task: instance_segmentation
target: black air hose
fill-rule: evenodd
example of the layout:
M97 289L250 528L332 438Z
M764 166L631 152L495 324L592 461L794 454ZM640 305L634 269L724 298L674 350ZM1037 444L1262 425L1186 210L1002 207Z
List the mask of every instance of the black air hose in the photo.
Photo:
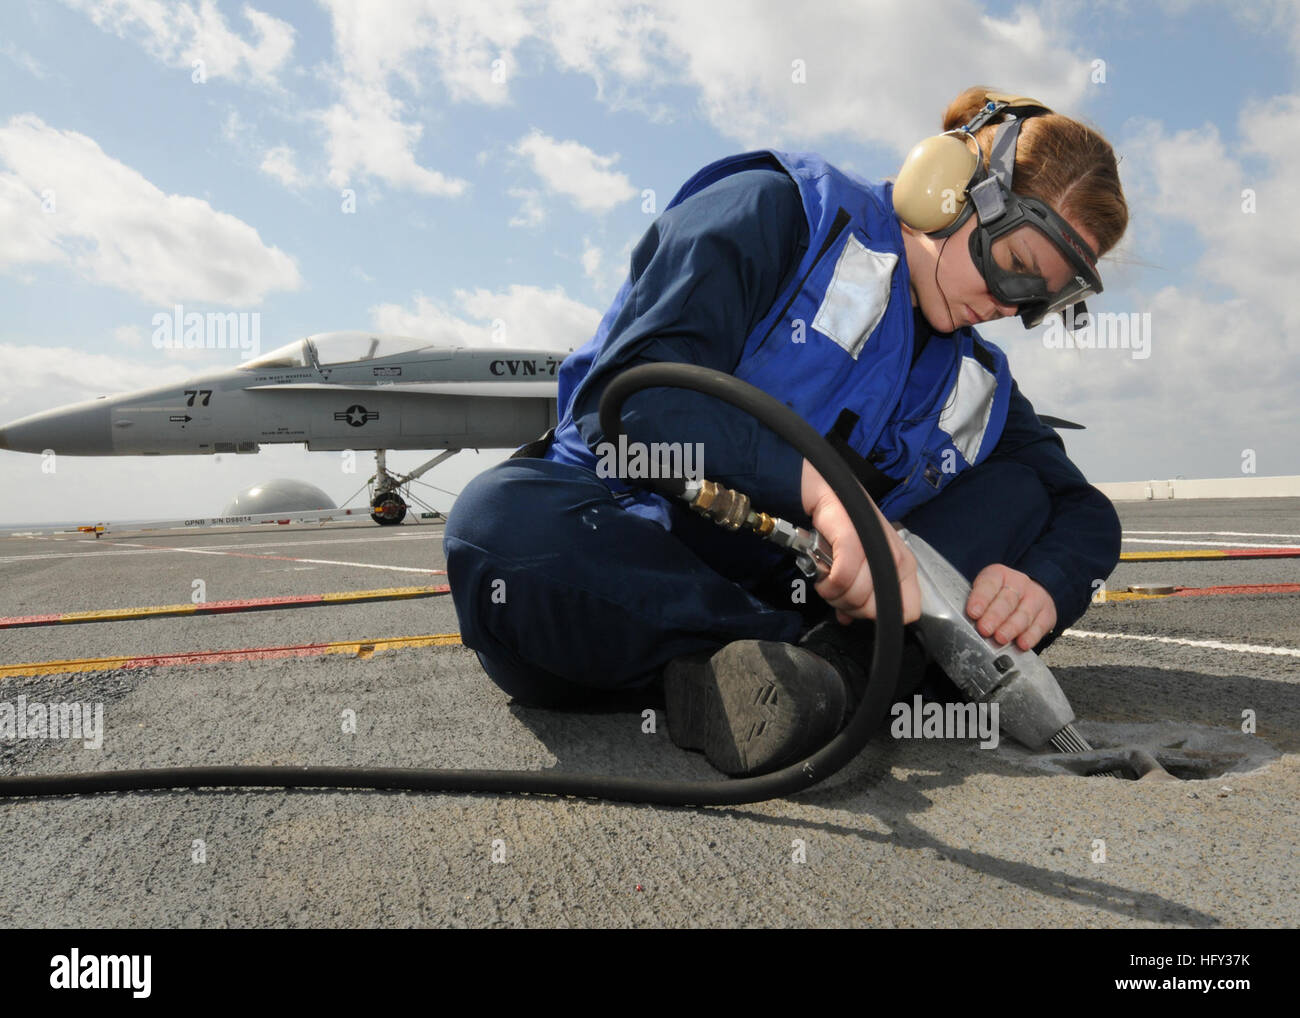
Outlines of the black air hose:
M795 412L762 391L730 375L693 365L660 363L637 366L622 373L609 384L600 404L600 421L607 440L615 442L623 432L620 414L623 404L633 393L650 388L684 388L712 396L753 416L807 458L838 495L862 543L876 592L877 614L874 648L865 695L847 727L814 754L778 771L755 777L703 782L655 781L626 777L530 771L327 767L184 767L0 777L0 797L211 787L353 788L441 792L513 793L566 795L660 805L721 805L751 803L796 793L830 776L857 755L883 720L895 692L901 660L903 628L899 581L888 542L871 504L848 466L821 436Z

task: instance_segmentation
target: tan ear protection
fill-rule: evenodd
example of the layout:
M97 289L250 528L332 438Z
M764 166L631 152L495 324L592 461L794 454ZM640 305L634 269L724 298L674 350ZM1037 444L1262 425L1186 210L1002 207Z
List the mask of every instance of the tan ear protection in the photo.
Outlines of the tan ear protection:
M986 92L984 105L968 123L959 128L923 140L911 150L900 169L893 187L893 204L899 219L908 226L936 237L946 236L961 226L973 207L968 201L970 189L987 176L982 155L972 135L988 121L1010 110L1021 118L1053 112L1035 99L998 92Z

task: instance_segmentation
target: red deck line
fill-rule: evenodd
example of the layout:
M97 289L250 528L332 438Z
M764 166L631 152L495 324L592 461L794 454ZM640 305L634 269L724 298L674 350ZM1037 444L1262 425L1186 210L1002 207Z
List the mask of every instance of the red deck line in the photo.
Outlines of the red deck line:
M305 657L325 654L331 646L328 642L301 645L165 654L129 658L119 667L134 668L205 663L209 662L265 660L290 657Z
M1300 583L1282 583L1278 584L1224 585L1199 588L1178 588L1173 596L1194 596L1231 594L1300 593Z

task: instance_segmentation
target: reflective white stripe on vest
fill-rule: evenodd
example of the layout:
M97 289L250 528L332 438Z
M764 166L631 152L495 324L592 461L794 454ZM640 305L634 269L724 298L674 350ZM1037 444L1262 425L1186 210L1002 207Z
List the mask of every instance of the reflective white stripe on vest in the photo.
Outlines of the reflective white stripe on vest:
M847 237L837 261L834 274L812 324L813 329L825 335L840 346L855 360L885 313L889 301L892 275L899 258L897 254L868 250L851 232Z
M983 441L990 417L996 390L996 376L990 373L972 357L963 357L954 391L939 417L939 427L947 433L968 464L973 464Z

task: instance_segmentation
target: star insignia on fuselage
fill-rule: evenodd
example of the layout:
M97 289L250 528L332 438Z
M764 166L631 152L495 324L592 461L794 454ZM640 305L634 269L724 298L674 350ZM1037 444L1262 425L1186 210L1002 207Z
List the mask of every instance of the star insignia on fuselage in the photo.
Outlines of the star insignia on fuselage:
M367 411L361 404L354 404L345 410L334 413L334 420L348 423L351 427L360 427L370 420L379 420L379 412Z

